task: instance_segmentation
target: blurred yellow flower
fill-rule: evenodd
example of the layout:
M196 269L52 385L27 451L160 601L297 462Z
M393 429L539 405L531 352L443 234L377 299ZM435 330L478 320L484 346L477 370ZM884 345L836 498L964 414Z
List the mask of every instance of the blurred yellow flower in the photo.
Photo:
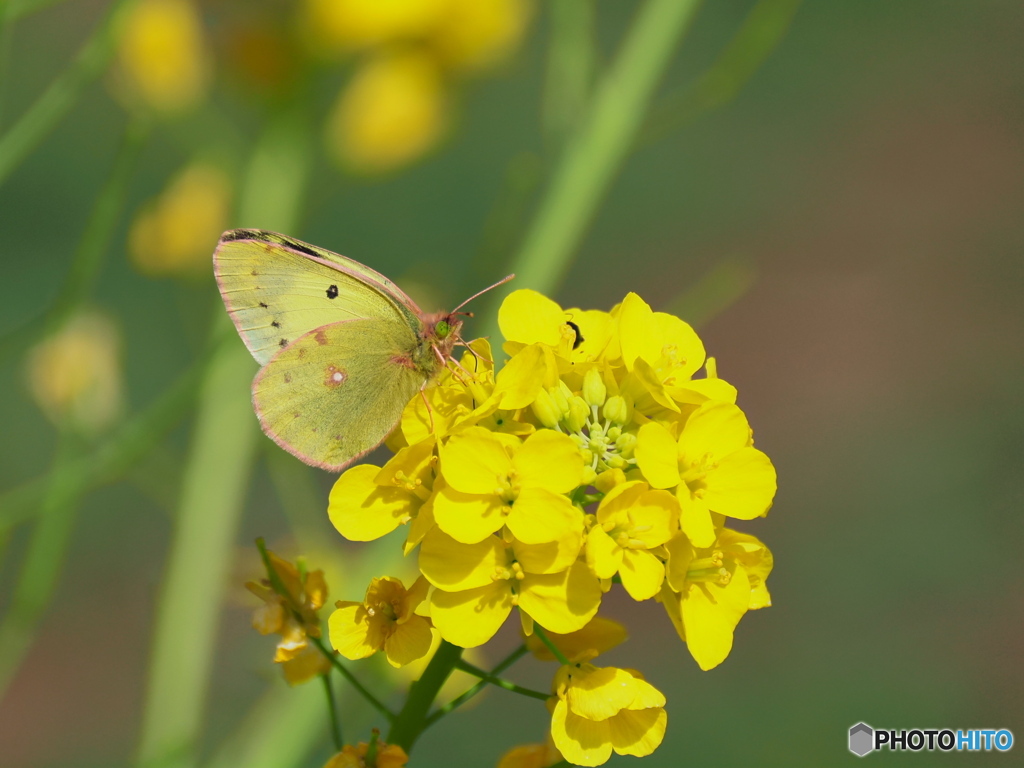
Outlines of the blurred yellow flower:
M122 374L120 358L120 334L114 322L105 315L95 311L87 311L72 318L54 335L41 342L29 352L27 364L28 383L31 395L42 410L56 425L69 427L86 435L102 431L116 419L122 408Z
M337 651L350 660L366 658L383 649L391 666L400 667L425 656L431 648L432 634L430 621L414 612L427 595L428 581L420 577L408 591L399 579L387 578L373 578L367 590L364 602L338 601L328 623L331 643Z
M448 114L446 87L436 60L424 52L410 49L379 54L360 69L340 95L327 121L325 137L329 152L342 166L361 173L379 173L392 170L419 158L436 145L446 129Z
M180 112L195 106L205 95L210 77L210 64L198 9L191 0L139 0L129 7L120 30L118 45L121 82L128 98L160 112Z
M562 761L563 757L551 741L549 736L548 742L537 744L528 744L515 747L504 754L498 764L497 768L546 768Z
M611 667L599 668L588 663L561 667L555 679L555 690L559 698L552 713L551 734L555 745L568 762L578 765L595 766L607 762L612 752L642 757L650 754L661 744L667 725L664 696L634 671Z
M307 0L305 6L305 21L308 32L318 45L328 50L352 50L404 40L422 39L428 36L444 22L452 0Z
M297 684L329 671L332 664L309 641L309 637L319 638L321 634L318 612L327 599L327 587L321 570L302 572L294 565L278 557L271 552L266 553L274 575L259 582L247 582L246 587L265 602L253 613L252 626L261 634L279 634L274 661L283 664L286 680L291 684Z
M157 198L147 203L138 213L130 228L128 246L132 261L142 273L154 276L198 274L209 270L209 254L228 222L232 191L231 179L217 167L200 161L192 163L180 172Z
M466 70L477 70L490 66L504 58L520 43L529 20L531 7L527 0L447 0L448 10L444 17L444 23L435 32L434 43L442 58L449 67Z
M374 755L372 760L367 759L371 747L366 743L360 743L355 746L345 745L341 751L330 758L322 768L403 768L407 765L408 757L402 748L396 745L390 745L378 740L374 745Z

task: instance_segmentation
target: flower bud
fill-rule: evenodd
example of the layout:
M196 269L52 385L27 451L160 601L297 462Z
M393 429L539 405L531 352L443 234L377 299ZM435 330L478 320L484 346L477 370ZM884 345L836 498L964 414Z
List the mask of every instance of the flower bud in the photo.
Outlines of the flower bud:
M551 396L553 400L560 412L562 419L569 415L569 404L573 396L572 391L559 379L558 387L554 387L549 390Z
M590 409L585 401L580 396L574 396L569 403L569 412L565 419L567 429L571 432L580 432L584 427L590 414Z
M626 401L622 396L617 395L609 398L604 405L603 412L606 419L615 424L624 425L629 421L631 409Z
M599 371L595 368L591 368L584 376L582 391L583 398L590 406L600 406L604 404L607 394L607 389Z
M625 432L618 436L615 441L615 446L620 454L626 458L631 457L637 442L637 437L634 433Z
M717 369L717 361L715 357L708 357L705 362L706 374L707 378L718 378Z
M541 389L531 406L534 414L542 425L550 429L556 429L561 419L561 412L554 400L548 391Z

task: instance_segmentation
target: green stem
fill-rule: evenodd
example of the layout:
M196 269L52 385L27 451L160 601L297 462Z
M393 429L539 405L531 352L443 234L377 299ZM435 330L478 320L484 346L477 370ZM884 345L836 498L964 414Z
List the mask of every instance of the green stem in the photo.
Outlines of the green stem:
M593 0L555 0L548 4L550 24L550 37L544 95L543 116L546 140L553 146L559 148L575 126L585 109L594 66L594 17Z
M469 673L494 686L525 696L545 701L551 696L545 693L523 687L502 678L498 677L467 662L460 659L456 665L456 669Z
M397 717L387 706L373 695L337 657L324 643L322 638L307 637L321 652L359 694L391 723L395 721Z
M582 122L571 137L538 212L511 269L519 278L511 288L530 288L545 293L551 293L561 282L591 218L630 149L638 128L645 116L650 99L682 36L699 5L699 0L647 0L635 19L611 67L601 80ZM489 335L497 337L497 328L493 326Z
M336 751L341 751L344 744L340 721L338 715L335 698L331 682L331 678L330 674L325 674L320 676L324 687L327 700L332 737L334 745Z
M68 112L82 94L86 86L103 72L114 51L116 39L115 32L123 10L135 0L115 0L105 17L71 64L46 90L0 139L0 185L4 182L21 161L40 143Z
M396 744L409 754L413 745L426 726L428 712L441 688L461 658L462 648L443 640L441 644L422 675L411 687L405 704L393 724L386 740L390 744Z
M41 314L8 333L0 341L0 360L19 354L37 340L59 330L89 297L110 248L110 244L127 196L128 187L141 149L149 133L148 125L136 120L128 124L118 150L111 173L96 199L87 224L57 295Z
M440 707L427 718L425 725L427 728L449 713L453 711L474 697L486 687L488 682L481 680L450 702ZM496 676L512 665L528 652L527 646L522 644L491 670L490 675Z
M562 665L567 666L572 663L567 658L548 636L544 630L539 624L534 624L534 631L537 636L549 649L555 657Z
M46 493L41 506L39 519L32 533L7 614L0 626L0 699L30 648L39 623L55 591L70 542L77 510L82 496L82 488L78 483L70 482L64 468L80 452L73 436L61 432Z

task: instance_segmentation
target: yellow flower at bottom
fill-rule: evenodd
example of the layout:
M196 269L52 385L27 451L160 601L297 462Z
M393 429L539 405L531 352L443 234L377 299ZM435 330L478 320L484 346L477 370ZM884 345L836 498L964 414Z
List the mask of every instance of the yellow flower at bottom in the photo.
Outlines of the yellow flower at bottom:
M600 668L587 663L561 667L555 679L555 690L559 698L552 713L551 734L555 745L567 761L577 765L594 766L604 764L613 752L641 757L651 754L661 744L667 725L664 696L636 672L612 667Z
M540 744L528 744L514 747L502 756L497 768L546 768L560 762L563 758L549 738L548 742Z
M341 751L330 758L323 768L371 768L366 759L370 746L366 743L360 743L356 746L345 745ZM401 747L377 741L375 745L376 749L375 757L372 763L372 768L403 768L407 765L408 757Z
M358 71L334 107L326 127L327 147L342 165L364 173L377 173L389 171L416 160L430 150L440 140L447 123L447 94L438 66L430 56L416 52L380 55Z
M342 655L351 660L366 658L383 649L389 663L397 668L422 657L430 650L432 636L430 620L413 613L426 596L429 584L422 577L407 591L400 580L392 578L376 578L372 580L363 603L348 601L337 601L337 609L328 620L331 643Z

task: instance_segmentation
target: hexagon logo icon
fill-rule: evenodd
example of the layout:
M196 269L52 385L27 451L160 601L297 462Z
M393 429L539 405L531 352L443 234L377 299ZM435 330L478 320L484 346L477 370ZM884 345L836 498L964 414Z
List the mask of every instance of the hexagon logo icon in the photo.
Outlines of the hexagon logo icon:
M860 722L849 729L849 751L860 757L862 757L873 751L873 731L872 727L862 722Z

